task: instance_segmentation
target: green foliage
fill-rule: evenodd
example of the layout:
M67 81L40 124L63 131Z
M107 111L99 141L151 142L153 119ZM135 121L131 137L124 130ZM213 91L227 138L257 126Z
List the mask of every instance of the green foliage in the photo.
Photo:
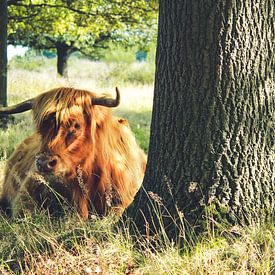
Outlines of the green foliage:
M140 47L146 48L149 44L156 33L156 28L157 4L153 2L144 0L132 1L118 1L100 0L92 1L88 0L82 1L67 1L57 0L45 1L39 0L31 1L24 0L20 1L11 1L9 7L9 43L16 45L23 45L39 49L45 49L56 48L57 43L61 42L68 46L73 51L79 50L88 55L93 55L97 47L103 47L110 41L121 43L140 45Z
M112 43L110 43L107 49L101 49L98 53L99 57L102 57L99 59L107 63L117 63L130 64L134 62L135 62L135 57L136 47L126 47L115 45Z
M112 62L119 63L129 64L133 63L139 60L136 60L136 53L141 49L137 46L131 46L133 47L118 45L113 43L109 43L107 48L105 49L99 49L97 52L98 59L107 63L114 63ZM152 65L155 61L156 45L156 43L155 39L149 43L147 48L145 51L147 54L146 62L148 62Z

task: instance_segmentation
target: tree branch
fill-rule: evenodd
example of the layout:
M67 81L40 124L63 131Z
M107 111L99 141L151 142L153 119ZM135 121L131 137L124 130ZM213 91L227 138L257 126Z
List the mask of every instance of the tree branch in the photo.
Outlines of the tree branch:
M8 5L19 6L19 7L32 8L41 8L45 7L54 8L63 9L67 9L80 14L89 15L95 16L99 14L93 13L89 13L82 11L78 9L75 9L67 5L57 5L44 3L42 4L27 4L19 3L19 2L15 0L12 0L8 2Z

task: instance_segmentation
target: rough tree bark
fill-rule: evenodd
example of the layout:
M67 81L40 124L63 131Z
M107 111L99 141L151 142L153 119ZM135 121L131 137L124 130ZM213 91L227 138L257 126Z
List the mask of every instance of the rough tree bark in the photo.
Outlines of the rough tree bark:
M157 46L156 77L147 170L144 181L144 189L160 196L163 203L173 216L179 209L190 223L203 222L203 208L212 209L216 218L227 219L230 223L264 220L274 212L275 196L274 171L274 109L274 76L275 72L274 59L274 0L233 0L201 1L161 0L160 5L158 42ZM150 222L147 206L151 204L143 190L137 198L137 205ZM139 215L140 223L145 220Z
M7 13L7 0L0 0L0 106L7 106L7 24L8 20Z

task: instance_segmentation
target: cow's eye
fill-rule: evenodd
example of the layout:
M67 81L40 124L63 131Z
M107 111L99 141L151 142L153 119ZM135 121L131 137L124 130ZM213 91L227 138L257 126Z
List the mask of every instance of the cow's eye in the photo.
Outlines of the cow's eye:
M68 133L65 139L65 142L67 146L71 144L77 137L76 135L76 131L74 130L69 132Z
M74 127L75 129L79 130L80 128L80 124L76 123L75 122Z

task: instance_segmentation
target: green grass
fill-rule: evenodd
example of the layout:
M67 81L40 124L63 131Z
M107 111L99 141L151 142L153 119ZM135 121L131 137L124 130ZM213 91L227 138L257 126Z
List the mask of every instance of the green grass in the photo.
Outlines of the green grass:
M158 246L153 246L148 236L141 236L137 230L130 229L135 227L132 221L126 217L120 223L116 223L113 217L100 218L93 216L85 224L76 213L68 212L64 217L58 218L50 217L47 212L37 211L34 215L11 221L0 215L0 274L180 274L275 274L275 226L273 221L263 225L238 226L218 225L219 230L215 230L210 226L212 221L209 217L205 217L205 223L209 225L207 230L198 236L192 232L181 247L176 243L166 239L164 227L158 241ZM142 148L147 151L148 147L153 93L153 83L144 85L121 80L119 74L110 81L109 73L116 69L116 63L104 63L75 58L70 61L70 77L68 81L55 77L55 68L51 61L45 64L38 70L29 69L37 66L32 64L19 66L15 63L10 65L9 84L9 104L15 103L57 86L64 85L79 87L99 92L109 92L114 93L114 81L120 88L122 96L120 107L114 110L116 115L127 118L136 137ZM6 159L21 141L33 131L32 119L30 113L15 115L15 123L10 125L7 130L0 130L0 177L2 178ZM187 232L181 232L183 236Z
M152 246L146 237L141 236L136 232L137 237L130 234L128 228L131 221L116 225L112 217L99 218L95 217L85 224L77 215L69 214L63 219L54 219L45 212L40 212L31 217L26 217L12 222L0 217L0 245L1 253L0 272L9 271L30 274L66 274L94 274L102 272L104 274L126 274L131 271L135 274L230 274L234 272L242 274L272 274L274 267L275 228L273 223L264 226L224 228L222 232L207 231L201 236L192 235L192 242L186 242L184 248L179 248L176 243L165 241L157 247Z

